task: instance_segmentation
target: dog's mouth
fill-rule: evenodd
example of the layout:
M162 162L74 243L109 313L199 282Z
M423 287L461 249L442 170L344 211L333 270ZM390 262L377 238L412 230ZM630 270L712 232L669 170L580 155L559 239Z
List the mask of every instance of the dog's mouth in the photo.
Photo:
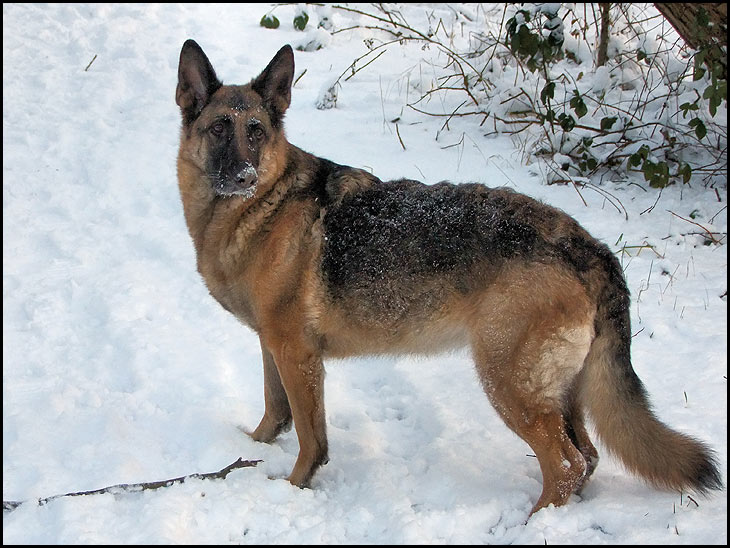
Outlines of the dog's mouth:
M220 174L216 179L214 186L215 193L221 196L241 196L245 198L251 198L255 193L258 180L258 174L255 168L250 164L246 164L243 168L233 175Z

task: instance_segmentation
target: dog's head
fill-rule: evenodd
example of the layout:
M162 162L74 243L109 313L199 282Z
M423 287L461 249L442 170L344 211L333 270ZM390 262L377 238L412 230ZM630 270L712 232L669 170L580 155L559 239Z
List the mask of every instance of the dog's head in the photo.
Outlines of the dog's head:
M204 52L194 40L186 40L180 54L176 101L181 110L184 136L189 144L186 148L188 159L202 171L216 193L222 196L238 195L248 197L254 194L261 178L276 167L275 153L284 144L283 117L290 103L294 64L293 50L288 45L281 48L261 74L246 85L222 85Z

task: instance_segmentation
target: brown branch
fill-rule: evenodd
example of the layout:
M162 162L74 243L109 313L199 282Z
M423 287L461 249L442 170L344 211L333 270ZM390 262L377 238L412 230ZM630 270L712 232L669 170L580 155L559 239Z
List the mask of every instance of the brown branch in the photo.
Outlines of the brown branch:
M84 70L85 72L88 71L88 70L93 62L94 62L97 57L97 55L96 53L90 62L86 67Z
M415 36L406 36L398 37L402 40L417 40L419 39L431 44L445 52L459 67L461 73L464 74L462 63L469 67L476 75L480 72L466 59L441 42L436 40L412 27L404 21L403 23L396 21L392 18L393 13L387 10L383 4L376 5L384 14L388 16L388 19L357 9L342 5L332 4L332 8L368 17L386 24L389 24L398 29L399 28L411 32Z
M397 123L395 123L395 127L397 135L397 136L404 151L406 150L406 148L402 139L399 132L399 127Z
M297 77L292 85L292 87L295 87L299 80L306 74L307 70L306 67L303 72Z
M234 470L241 468L254 467L262 460L244 460L240 458L231 464L216 472L206 473L196 473L166 480L128 484L120 484L94 490L74 492L63 494L55 495L37 500L38 506L42 506L53 500L64 497L68 497L112 493L110 494L133 493L145 490L154 490L170 486L178 483L182 484L188 479L225 479L228 474ZM29 501L3 501L3 512L11 512L21 505Z
M670 210L667 210L668 212L677 217L698 227L702 229L706 233L705 237L709 239L712 243L719 244L722 243L714 237L714 233L709 230L705 227L698 223L689 219L683 217Z
M386 52L386 50L382 50L384 51L379 52L377 56L370 60L366 63L355 70L354 67L355 62L363 58L362 57L358 58L348 69L352 68L352 73L344 80L346 81L353 77L356 73L363 69L376 60Z

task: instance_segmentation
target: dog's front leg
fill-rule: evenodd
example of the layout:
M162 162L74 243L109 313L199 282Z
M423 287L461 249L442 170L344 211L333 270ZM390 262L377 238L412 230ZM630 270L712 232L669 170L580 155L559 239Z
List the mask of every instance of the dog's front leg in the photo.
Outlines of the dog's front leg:
M300 447L298 458L288 479L291 483L300 487L306 487L319 466L326 463L328 459L328 450L324 404L324 370L321 355L315 346L290 333L269 345L275 361L281 382L288 398Z
M267 443L271 442L283 431L288 431L291 426L292 415L286 392L283 386L272 354L261 340L264 374L264 384L265 412L258 426L251 435L254 440Z

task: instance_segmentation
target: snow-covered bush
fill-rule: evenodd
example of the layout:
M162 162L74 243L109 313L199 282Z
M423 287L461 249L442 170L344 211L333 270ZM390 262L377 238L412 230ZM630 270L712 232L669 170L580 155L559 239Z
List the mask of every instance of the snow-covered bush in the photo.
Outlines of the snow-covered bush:
M330 5L330 10L348 21L332 32L367 30L364 42L369 51L354 61L340 79L365 69L384 48L421 46L430 77L418 81L420 95L406 106L425 115L443 117L445 130L454 118L477 117L485 135L510 134L528 162L538 162L550 183L590 184L606 180L638 179L629 173L639 173L650 187L661 188L674 183L727 184L727 116L726 81L720 70L703 69L703 51L688 50L674 30L651 4L588 4L441 4L438 8L401 4L375 4L367 6Z

